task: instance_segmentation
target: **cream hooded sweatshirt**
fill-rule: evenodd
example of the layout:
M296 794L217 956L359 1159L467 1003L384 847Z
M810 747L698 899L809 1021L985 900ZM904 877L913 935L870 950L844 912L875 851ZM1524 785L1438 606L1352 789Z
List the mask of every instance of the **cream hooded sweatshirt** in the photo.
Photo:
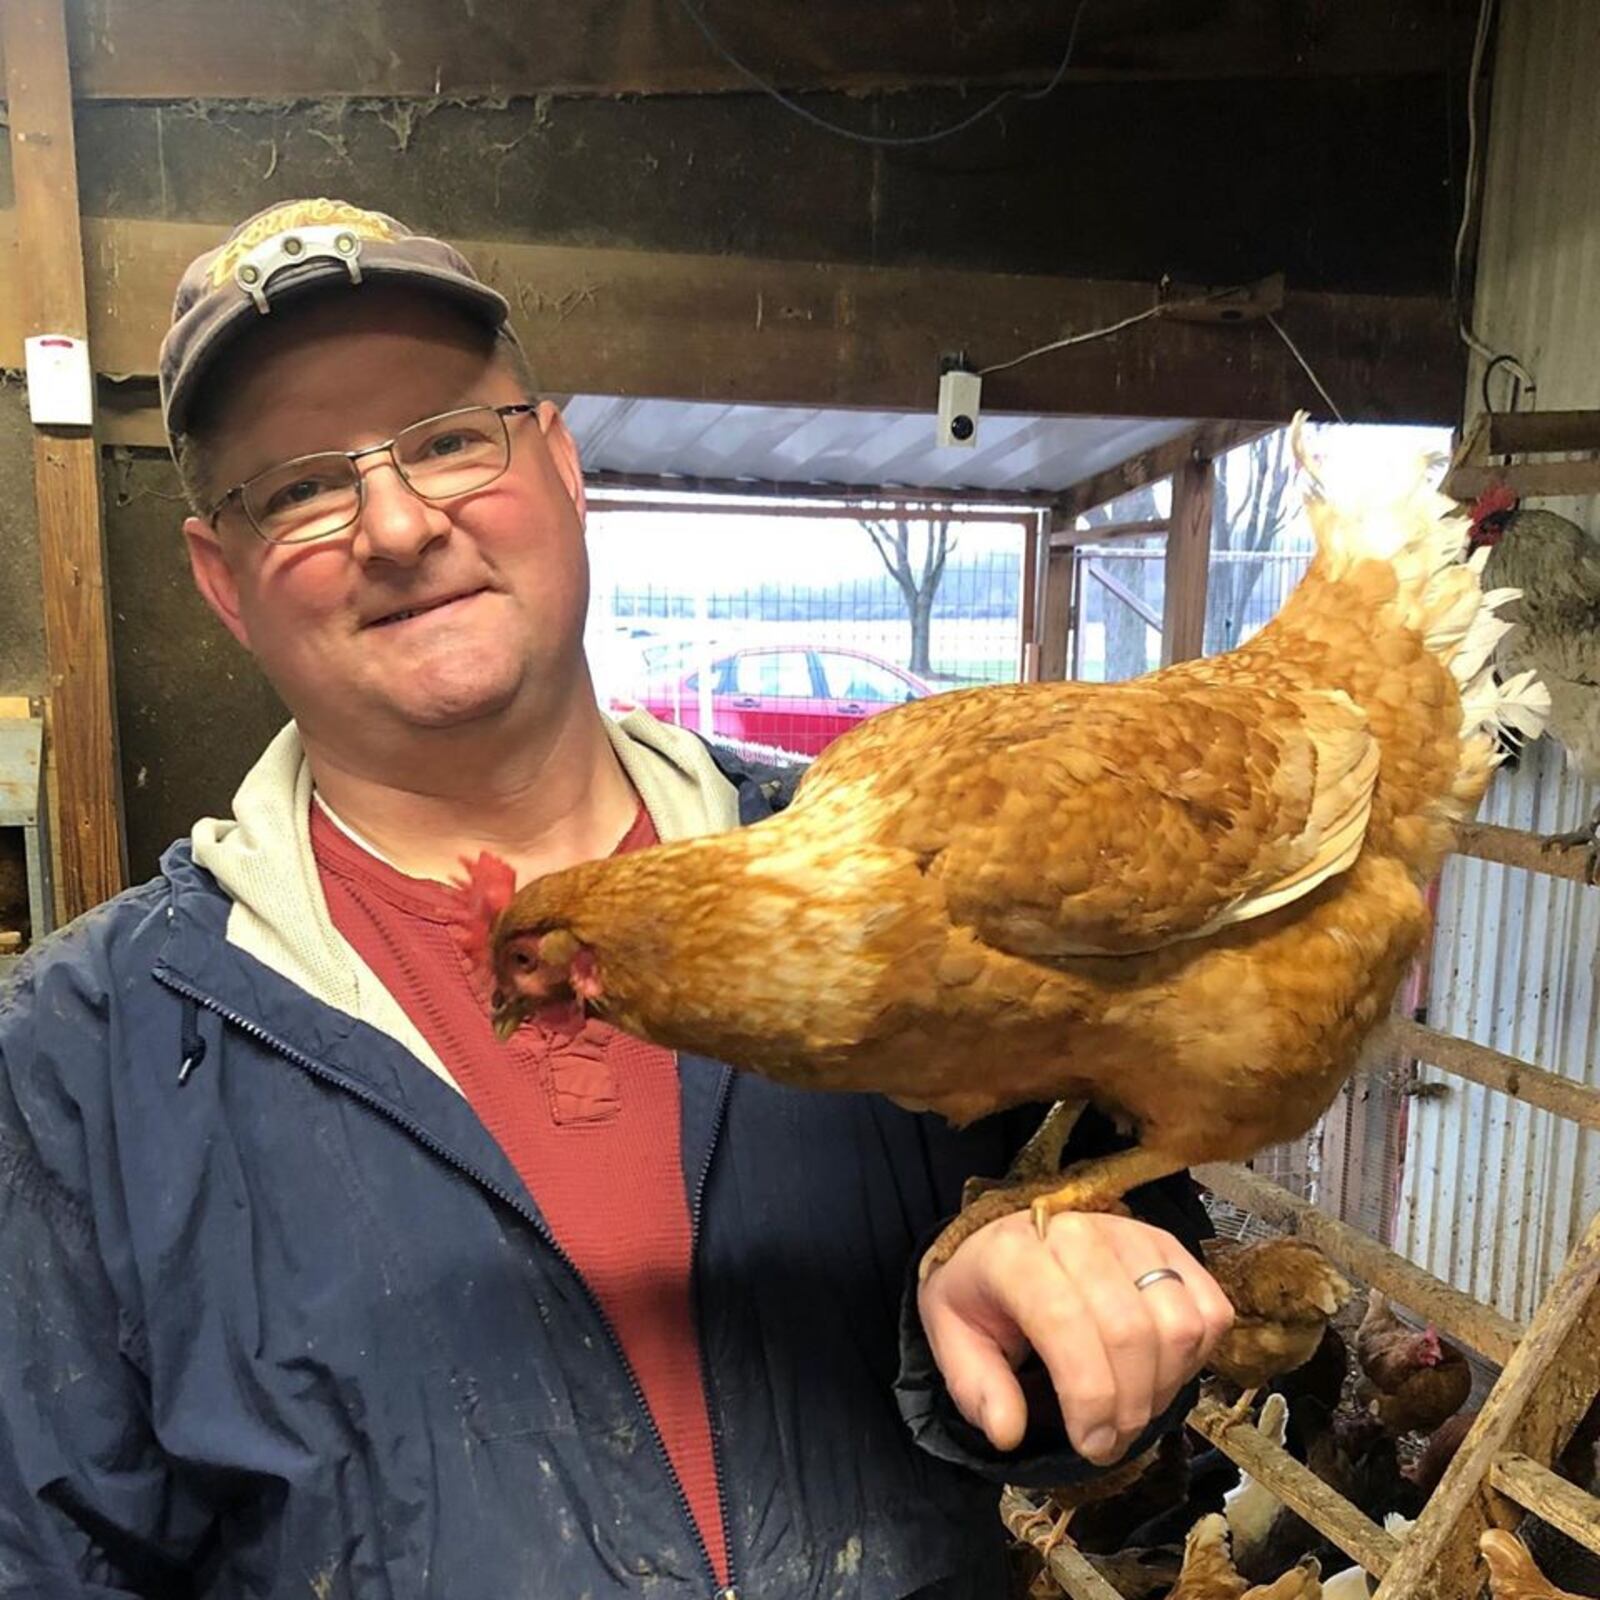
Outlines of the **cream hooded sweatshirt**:
M311 773L295 724L291 722L271 742L234 795L232 819L202 818L191 833L194 860L212 874L233 902L227 926L228 941L320 1000L389 1035L455 1088L443 1063L386 988L334 926L321 887L310 839ZM737 794L696 735L634 711L621 721L603 720L621 763L663 841L722 831L738 825Z

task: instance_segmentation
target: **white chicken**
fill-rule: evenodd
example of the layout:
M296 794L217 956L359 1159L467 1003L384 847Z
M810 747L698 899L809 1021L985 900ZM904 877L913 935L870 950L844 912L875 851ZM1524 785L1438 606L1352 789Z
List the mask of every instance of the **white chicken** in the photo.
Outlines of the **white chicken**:
M1236 1562L1248 1562L1252 1552L1264 1543L1282 1504L1276 1496L1247 1472L1241 1471L1239 1484L1224 1495L1223 1514L1227 1522ZM1288 1403L1283 1395L1273 1392L1266 1397L1254 1427L1268 1440L1282 1448L1287 1435Z

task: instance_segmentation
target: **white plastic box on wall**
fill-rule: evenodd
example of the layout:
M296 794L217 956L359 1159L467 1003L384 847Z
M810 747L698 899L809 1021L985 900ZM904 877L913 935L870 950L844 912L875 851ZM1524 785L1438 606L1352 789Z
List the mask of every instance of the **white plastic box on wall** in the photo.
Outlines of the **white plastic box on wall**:
M37 426L91 426L93 421L93 382L87 341L62 334L42 334L25 339L26 370L31 421Z

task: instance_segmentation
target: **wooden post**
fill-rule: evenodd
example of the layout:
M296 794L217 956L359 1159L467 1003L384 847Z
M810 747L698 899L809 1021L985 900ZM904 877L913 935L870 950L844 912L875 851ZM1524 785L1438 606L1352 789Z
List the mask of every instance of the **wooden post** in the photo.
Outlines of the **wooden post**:
M1526 1493L1530 1486L1522 1458L1538 1463L1555 1460L1600 1386L1600 1218L1595 1218L1564 1267L1466 1435L1461 1446L1377 1590L1375 1600L1463 1600L1478 1593L1483 1579L1477 1550L1479 1536L1489 1525L1513 1525L1518 1514L1503 1493ZM1532 1496L1552 1511L1534 1483Z
M1181 464L1172 476L1172 510L1165 554L1165 593L1162 639L1162 666L1200 657L1203 653L1204 630L1215 482L1215 463L1210 457Z
M38 427L33 430L45 625L60 801L60 888L65 912L75 916L119 891L126 878L110 656L97 447L90 428ZM59 333L83 338L88 331L72 108L62 0L5 0L0 9L15 195L19 300L24 334Z
M1038 644L1038 667L1040 680L1059 681L1069 677L1068 645L1072 626L1072 587L1074 556L1072 549L1050 547L1047 540L1042 611Z
M1039 651L1038 634L1040 618L1039 588L1042 568L1048 546L1049 512L1045 511L1023 520L1023 544L1021 573L1019 682L1037 681L1039 674Z

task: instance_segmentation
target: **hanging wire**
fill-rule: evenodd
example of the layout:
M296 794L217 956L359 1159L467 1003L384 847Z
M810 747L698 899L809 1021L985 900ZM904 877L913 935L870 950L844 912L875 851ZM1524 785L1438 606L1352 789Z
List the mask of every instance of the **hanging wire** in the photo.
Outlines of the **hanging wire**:
M960 133L981 122L1009 100L1037 101L1048 97L1061 83L1074 53L1081 18L1089 0L1080 0L1074 11L1061 60L1050 80L1039 89L1028 91L1007 89L998 93L972 113L951 125L919 135L880 135L855 130L818 115L787 94L737 56L714 29L695 0L678 0L679 6L718 56L753 86L802 120L828 133L861 144L880 147L899 148L931 145Z
M1463 301L1462 272L1466 241L1475 209L1479 168L1478 86L1495 0L1481 0L1468 78L1467 93L1468 147L1464 200L1453 253L1452 294L1457 313L1459 336L1469 349L1490 363L1490 371L1503 364L1515 375L1528 398L1536 396L1537 384L1532 372L1513 354L1496 351L1477 334ZM1488 372L1482 381L1485 409L1492 409L1488 402Z
M1275 314L1268 312L1266 320L1289 350L1305 373L1337 421L1342 424L1345 419L1310 363L1281 324Z
M1034 348L1007 360L977 369L980 377L1014 367L1043 354L1104 338L1154 317L1171 307L1160 303L1112 324L1062 338Z

